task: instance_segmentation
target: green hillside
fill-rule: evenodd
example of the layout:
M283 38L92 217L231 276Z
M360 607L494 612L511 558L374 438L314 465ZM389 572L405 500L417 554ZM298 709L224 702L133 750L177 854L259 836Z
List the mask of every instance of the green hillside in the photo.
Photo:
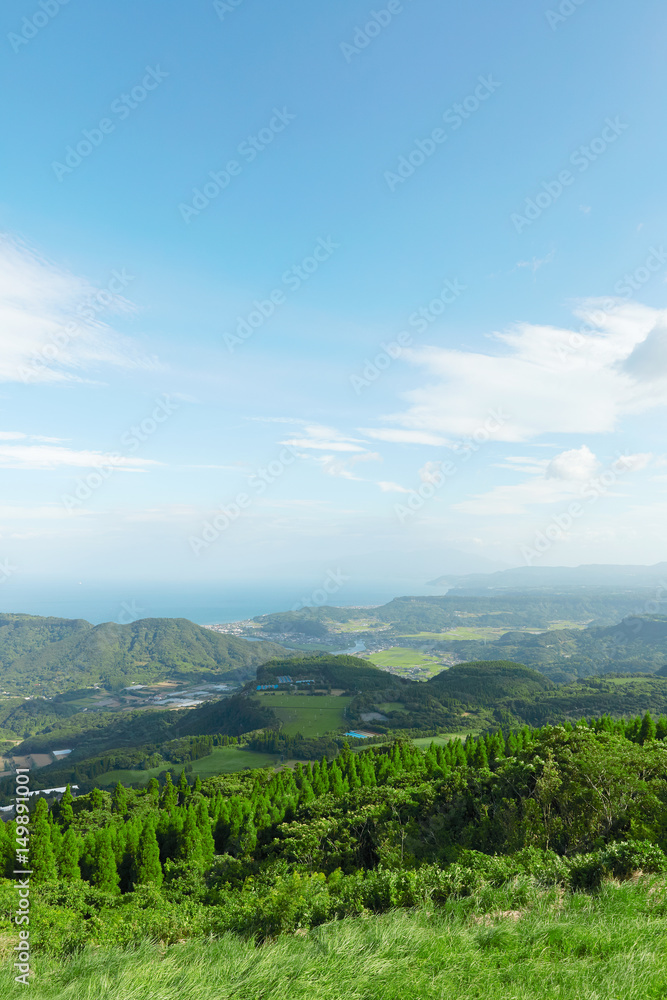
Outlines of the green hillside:
M90 995L125 997L322 998L529 998L661 1000L667 989L665 954L667 863L665 827L667 720L646 718L503 732L421 749L403 740L312 764L211 776L152 777L142 789L96 788L87 794L32 804L30 847L30 955L36 996L84 998ZM7 996L18 995L12 980L16 932L15 840L19 823L0 824L0 982Z
M459 665L441 673L426 683L430 690L449 698L454 698L466 704L485 707L496 706L505 699L510 698L530 699L554 687L552 683L536 671L521 664L508 661L483 661Z
M110 623L93 626L86 622L39 618L20 615L3 615L0 627L0 686L10 694L53 695L70 689L99 684L112 688L170 678L182 680L225 675L228 679L247 680L262 662L286 652L282 647L270 642L250 642L241 638L221 634L197 625L185 619L144 619L125 625Z
M667 619L657 616L633 615L612 626L590 627L583 629L554 629L537 635L523 632L510 631L484 642L473 640L452 640L444 637L433 644L433 649L442 654L451 653L471 659L486 659L511 658L530 665L555 681L561 683L581 677L612 672L652 672L662 668L667 662Z

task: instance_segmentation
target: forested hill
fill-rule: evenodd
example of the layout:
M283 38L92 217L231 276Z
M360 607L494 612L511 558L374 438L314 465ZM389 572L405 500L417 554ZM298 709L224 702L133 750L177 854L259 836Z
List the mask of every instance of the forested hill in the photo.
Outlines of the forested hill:
M112 687L158 680L168 677L183 680L213 675L244 681L253 676L257 666L269 659L286 655L284 648L272 642L253 642L215 632L183 619L154 618L141 620L125 625L109 623L94 626L85 621L6 614L0 616L0 688L11 693L50 695L98 683Z

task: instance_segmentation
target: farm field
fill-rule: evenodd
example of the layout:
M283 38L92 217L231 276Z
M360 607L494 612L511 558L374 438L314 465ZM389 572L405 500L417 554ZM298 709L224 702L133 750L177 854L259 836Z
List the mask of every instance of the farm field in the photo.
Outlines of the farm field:
M395 646L379 652L372 653L365 657L377 666L388 669L397 674L404 676L411 676L418 672L425 676L434 676L447 668L436 656L405 647Z
M348 697L334 696L284 695L269 695L259 696L266 699L264 703L274 711L283 724L283 732L291 736L301 733L305 737L320 736L344 726L344 710L352 700Z
M453 740L458 739L464 740L469 736L477 736L483 730L472 728L465 731L441 734L434 737L420 737L410 740L413 744L424 749L429 747L432 743L438 746L444 746Z
M276 764L279 756L254 751L242 750L233 746L215 748L210 755L192 762L192 776L198 775L202 780L217 774L236 772L247 769L254 769ZM113 788L119 780L123 785L142 786L165 769L180 771L184 765L172 764L163 764L158 767L145 770L115 770L99 776L94 780L98 786L104 788Z
M445 639L462 640L494 640L510 631L528 634L539 634L547 631L572 629L583 630L588 623L567 621L555 621L548 623L547 628L537 627L515 627L479 626L471 625L458 627L439 632L421 632L409 634L397 635L397 639L410 639L441 640Z

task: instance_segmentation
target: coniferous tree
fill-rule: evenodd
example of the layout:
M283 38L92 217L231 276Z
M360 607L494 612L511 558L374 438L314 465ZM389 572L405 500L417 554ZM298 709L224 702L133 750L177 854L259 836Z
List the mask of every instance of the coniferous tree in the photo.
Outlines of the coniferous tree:
M74 818L73 805L74 801L69 782L58 805L57 814L58 819L61 825L66 828L70 825Z
M92 874L91 880L94 885L103 890L110 893L117 893L119 884L119 878L114 851L109 831L106 827L95 832L94 839Z
M115 787L112 798L112 811L120 816L124 816L127 811L128 801L128 792L119 780Z
M210 862L215 852L215 845L212 830L210 817L206 800L202 798L196 806L197 819L201 840L202 859L206 865Z
M642 720L638 735L638 742L642 745L649 740L655 739L657 730L656 726L649 712L646 712Z
M177 858L189 861L196 864L201 864L203 859L201 835L198 824L195 810L192 806L188 806L182 830L177 839Z
M162 884L163 874L160 862L160 852L153 821L149 818L144 825L140 836L135 858L135 884L154 885L158 887Z
M160 808L170 811L176 807L178 800L178 793L172 782L171 773L167 772L165 783L160 799Z
M4 877L9 878L15 866L15 852L16 848L15 833L15 824L13 820L7 823L0 820L0 878Z
M80 851L80 841L73 828L69 827L66 831L63 837L58 860L58 865L60 878L67 882L77 881L81 879L81 873L79 865Z
M179 795L179 804L183 804L191 793L191 790L186 775L185 770L182 770L180 776L179 782L177 787Z
M46 801L40 797L31 818L30 827L30 856L33 881L39 882L57 879L56 861L51 839L51 830L49 822L49 811Z

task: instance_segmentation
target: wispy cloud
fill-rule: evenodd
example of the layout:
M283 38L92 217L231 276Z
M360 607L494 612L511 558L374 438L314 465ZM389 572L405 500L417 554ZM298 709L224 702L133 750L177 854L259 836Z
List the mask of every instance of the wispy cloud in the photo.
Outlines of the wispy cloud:
M48 444L38 437L31 438L27 435L13 434L11 438L0 436L0 440L4 441L21 439L22 443L0 444L0 468L31 470L53 470L61 468L89 468L112 467L118 471L141 471L150 466L157 466L163 463L143 458L123 456L116 453L106 453L98 451L70 449L56 444Z
M133 341L118 332L100 316L134 313L134 306L120 294L106 294L103 308L99 305L99 291L86 279L56 266L16 239L0 234L0 381L50 382L84 380L86 372L107 366L155 368L156 362L143 356ZM89 308L92 300L96 308Z
M279 442L282 444L296 448L331 451L336 452L362 452L366 450L363 442L359 439L344 435L332 428L316 424L306 424L302 429L302 436Z
M502 412L505 416L490 436L499 441L524 442L547 433L604 433L614 431L623 416L667 406L667 311L618 300L612 309L596 300L586 301L576 313L582 324L578 330L523 323L493 337L498 347L497 353L469 352L430 346L405 352L406 359L427 372L428 384L405 394L409 408L385 418L394 428L364 429L364 433L377 439L421 443L445 443L447 436L469 437L480 431L491 413Z

